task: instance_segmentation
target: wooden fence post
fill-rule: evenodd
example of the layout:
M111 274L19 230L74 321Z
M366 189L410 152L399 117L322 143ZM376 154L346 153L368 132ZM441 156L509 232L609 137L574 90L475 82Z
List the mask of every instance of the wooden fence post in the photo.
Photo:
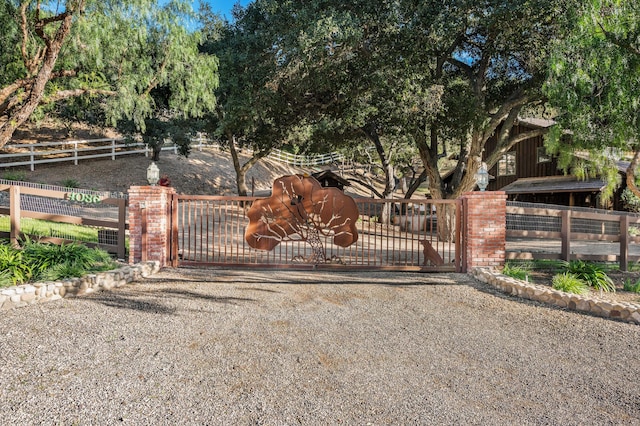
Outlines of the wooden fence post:
M561 214L561 239L562 243L561 250L561 258L566 261L570 261L571 257L571 210L563 210Z
M124 259L126 255L126 229L127 221L126 212L127 214L126 205L126 199L118 199L118 216L119 224L118 222L117 251L117 255L119 259Z
M30 151L30 170L33 172L35 168L35 158L34 147L32 146L29 147Z
M20 202L20 187L16 185L12 185L10 188L10 241L12 246L16 247L20 246L18 241L20 234L20 221L21 215Z
M629 233L629 216L625 215L620 215L620 239L619 262L620 270L626 272L628 269L628 249L629 241L628 237Z

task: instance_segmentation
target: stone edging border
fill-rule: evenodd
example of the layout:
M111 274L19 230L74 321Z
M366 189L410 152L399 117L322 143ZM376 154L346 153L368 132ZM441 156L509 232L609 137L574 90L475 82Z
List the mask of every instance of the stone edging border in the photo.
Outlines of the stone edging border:
M66 297L78 296L96 291L106 290L116 287L120 287L132 282L138 281L159 271L160 267L159 262L147 262L129 266L124 266L118 269L94 274L89 274L80 278L75 278L57 282L42 282L9 287L0 290L0 311L28 305L56 300Z
M596 297L567 293L542 285L537 285L503 275L495 269L483 268L474 268L470 273L476 278L507 294L541 302L572 310L585 312L602 317L616 319L631 323L640 324L640 304L624 302L615 302Z

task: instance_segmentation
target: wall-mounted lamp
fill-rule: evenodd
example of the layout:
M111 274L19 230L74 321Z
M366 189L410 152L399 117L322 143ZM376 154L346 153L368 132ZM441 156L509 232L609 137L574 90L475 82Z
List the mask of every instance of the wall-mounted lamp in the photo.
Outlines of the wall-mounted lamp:
M147 177L148 182L151 186L155 186L158 182L160 178L160 171L155 162L152 162L147 169L146 177Z
M486 187L488 186L489 180L489 174L487 168L486 162L482 162L480 167L478 171L475 175L476 182L480 191L485 191Z

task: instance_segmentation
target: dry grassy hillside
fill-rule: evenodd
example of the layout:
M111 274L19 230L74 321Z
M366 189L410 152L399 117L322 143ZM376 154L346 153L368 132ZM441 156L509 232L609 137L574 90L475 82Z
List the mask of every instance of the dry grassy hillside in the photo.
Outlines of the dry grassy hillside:
M125 191L132 185L147 185L146 170L152 160L142 155L121 156L114 160L107 159L80 162L77 166L70 162L53 165L38 165L33 172L22 168L20 173L28 181L66 186L71 180L77 187L96 190ZM198 195L236 195L235 175L229 154L215 150L200 151L194 151L187 157L176 155L171 152L163 152L157 164L162 174L167 174L176 190L180 193ZM251 189L251 181L255 182L255 191L262 191L270 189L273 180L279 176L300 172L300 170L289 166L265 160L260 162L249 171L247 181ZM16 174L17 168L4 172L4 176Z
M105 159L80 161L77 166L70 162L62 162L50 165L37 165L34 171L24 168L13 168L3 169L0 173L1 178L19 178L30 182L63 185L71 183L80 188L114 191L126 191L131 185L146 185L146 169L152 160L142 155L118 156L116 160ZM157 164L162 174L167 174L178 193L201 195L232 195L237 193L235 181L236 177L229 153L214 149L200 151L195 150L187 157L176 155L169 151L163 152ZM70 134L67 129L52 125L42 125L37 127L32 125L16 133L12 143L25 143L117 137L114 131L76 126ZM283 175L305 172L305 170L263 159L248 172L247 181L250 189L254 187L256 191L269 190L274 179Z

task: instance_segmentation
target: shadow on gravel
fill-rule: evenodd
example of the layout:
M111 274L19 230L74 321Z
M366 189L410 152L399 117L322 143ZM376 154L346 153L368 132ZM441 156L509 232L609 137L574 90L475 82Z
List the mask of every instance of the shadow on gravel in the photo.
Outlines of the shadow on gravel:
M214 302L218 303L238 305L238 302L256 302L256 300L249 298L227 297L220 297L212 296L190 291L186 290L176 289L163 289L159 292L164 293L187 299L200 299Z
M100 294L92 295L88 300L100 303L108 307L123 309L134 310L151 313L171 315L175 314L176 309L159 303L146 301L141 300L137 298L129 297L125 294L119 293L109 293L105 292Z
M183 299L198 299L208 301L215 303L237 305L248 302L256 302L256 299L236 297L218 297L180 289L167 288L169 289L162 289L157 292L145 292L144 294L131 292L106 292L93 294L87 300L100 303L108 307L133 310L157 314L174 315L179 308L167 306L164 304L147 300L150 298L166 298L166 296Z
M145 284L156 284L179 283L202 283L204 279L197 279L171 278L162 278L148 277L144 279Z
M243 288L238 288L238 290L245 291L255 291L273 293L283 293L280 291L274 290L261 288L253 287L245 287Z

